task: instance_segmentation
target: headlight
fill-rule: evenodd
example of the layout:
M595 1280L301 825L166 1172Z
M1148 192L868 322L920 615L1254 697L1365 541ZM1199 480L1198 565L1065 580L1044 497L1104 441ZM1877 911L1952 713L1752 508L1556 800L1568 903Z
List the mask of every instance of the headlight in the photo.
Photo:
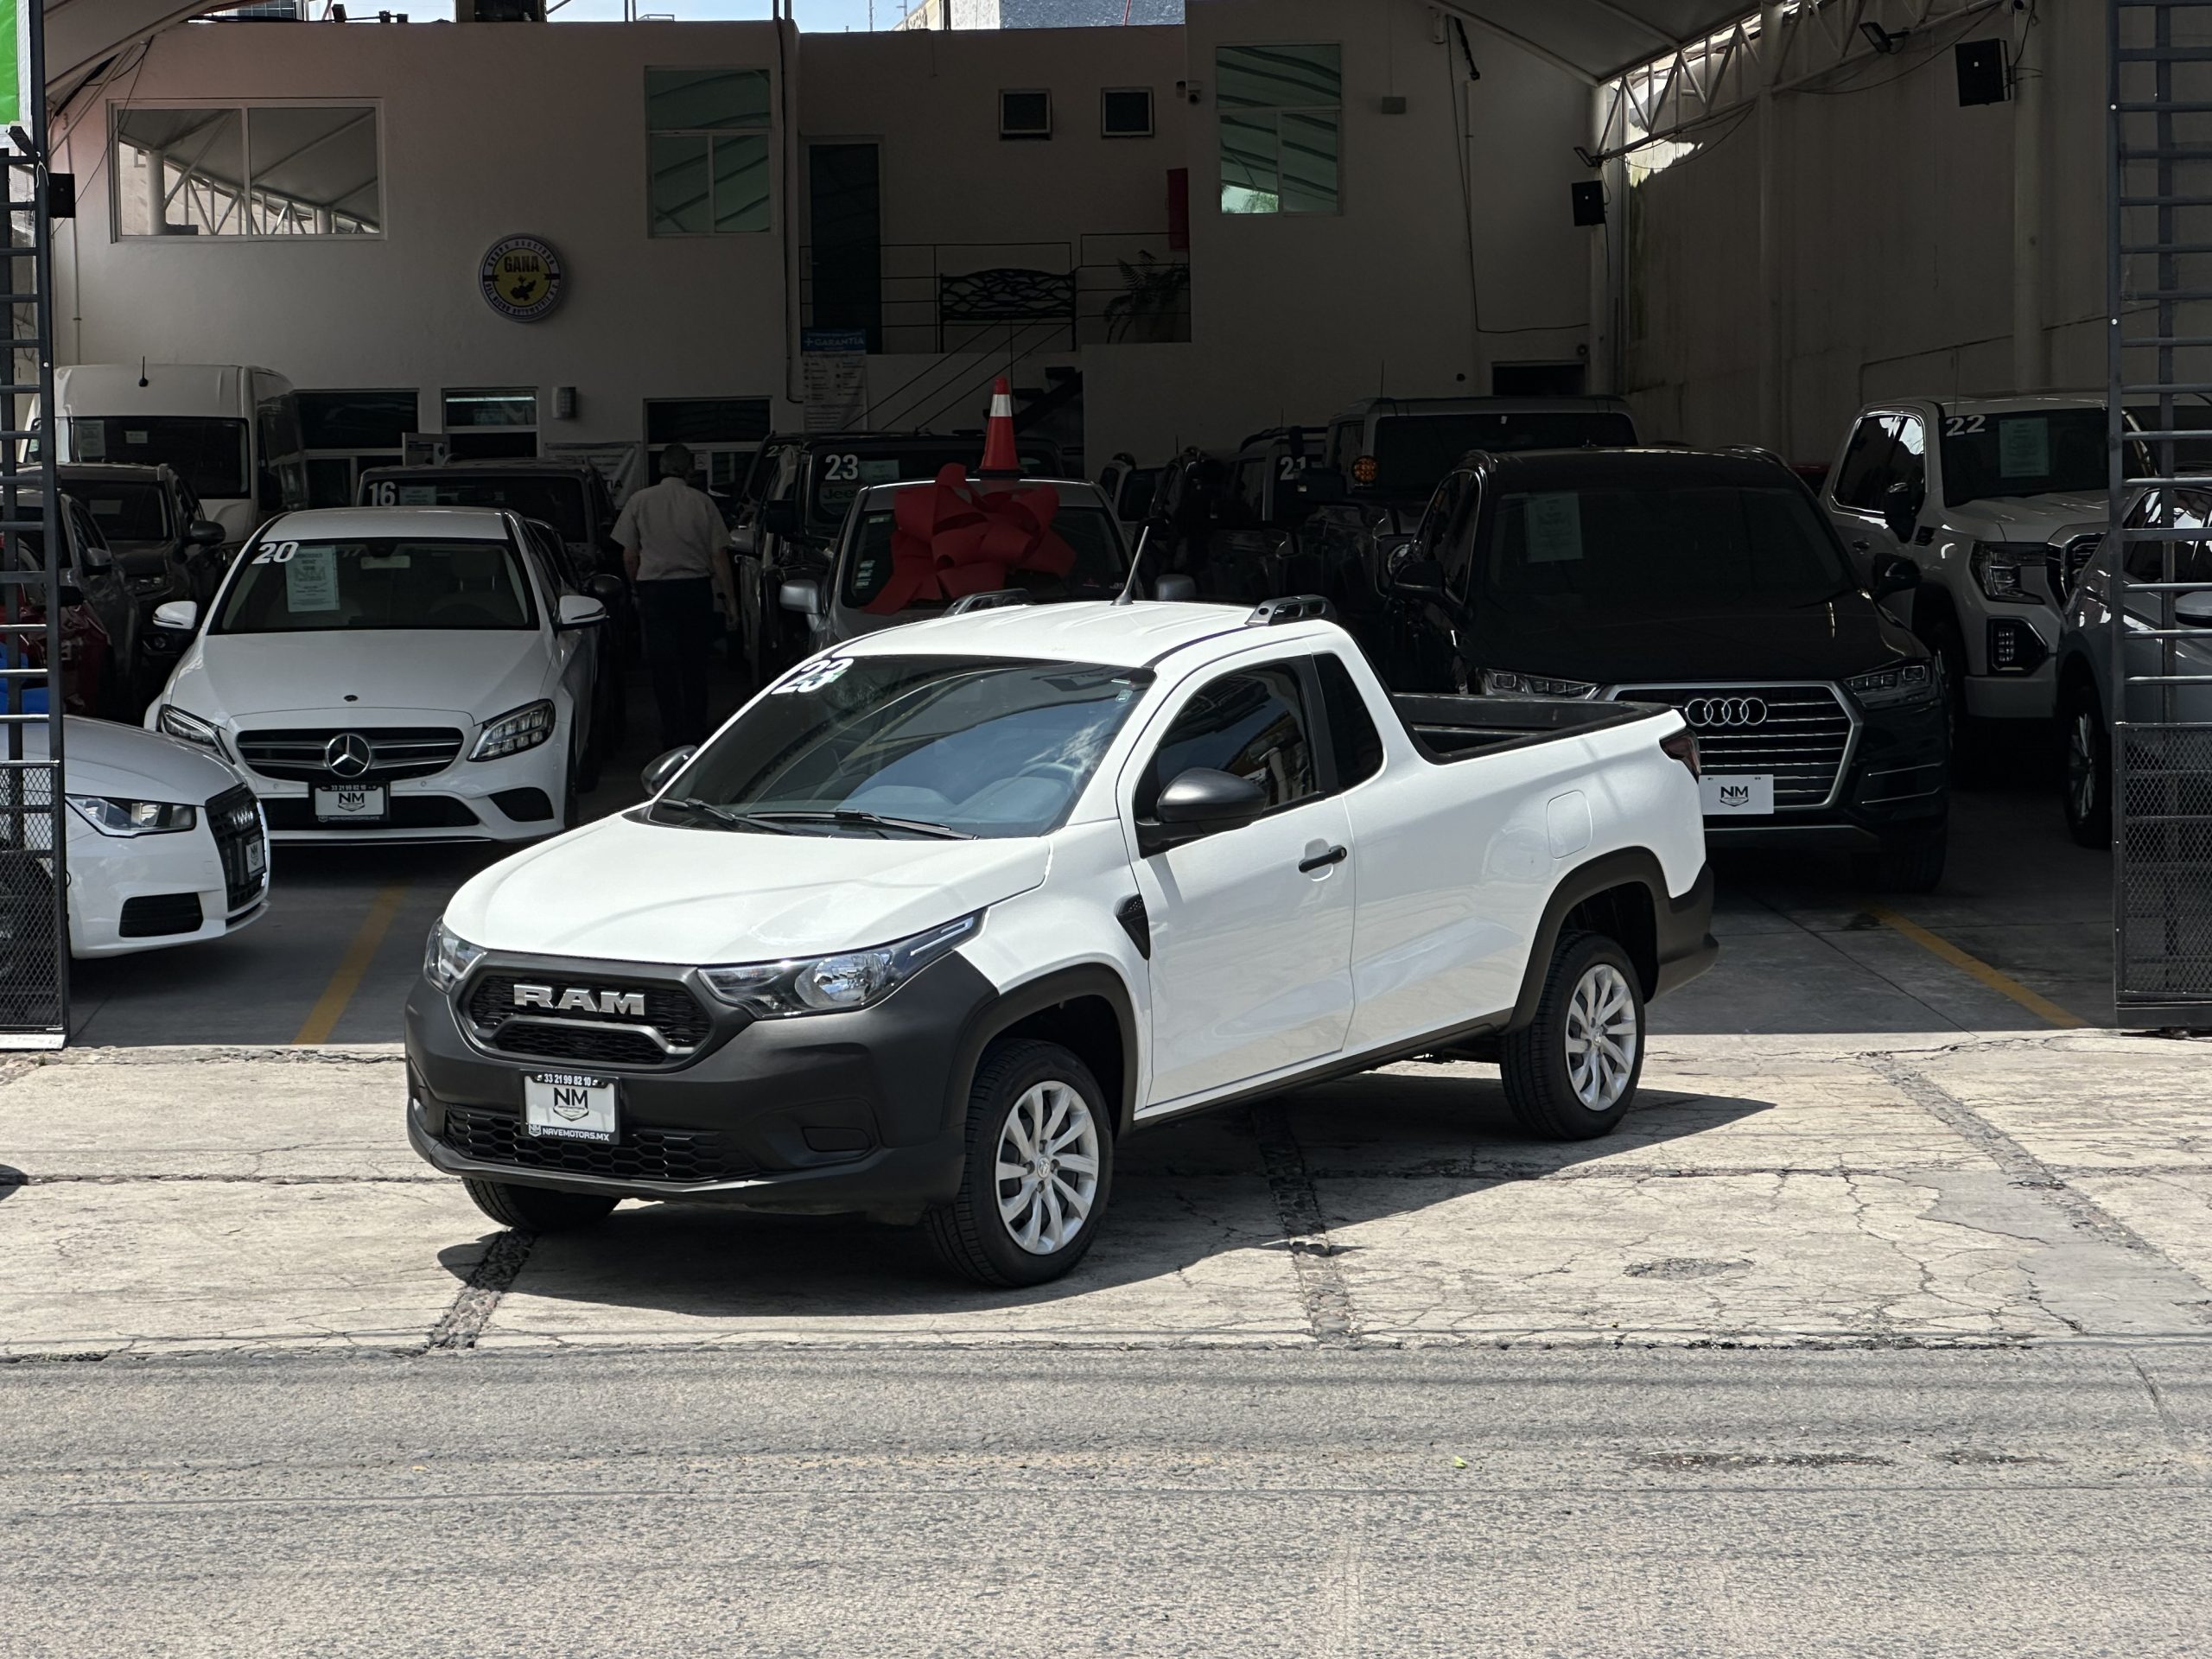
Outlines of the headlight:
M718 999L765 1019L861 1008L880 1001L978 931L982 913L977 912L884 946L818 958L706 968L701 979Z
M425 976L441 991L451 991L485 953L482 948L469 943L450 931L441 918L433 927L427 939L423 968Z
M1589 700L1595 696L1599 688L1595 683L1536 676L1511 671L1484 670L1481 677L1482 690L1488 695L1570 700Z
M196 827L199 813L194 805L72 794L67 798L72 808L92 827L104 835L120 837L187 831Z
M523 752L545 742L552 735L556 718L553 702L542 700L495 718L486 724L469 757L471 760L486 760Z
M211 748L219 753L226 753L219 728L213 723L172 705L163 705L157 715L156 726L161 732L185 741Z
M1846 686L1864 707L1873 708L1917 704L1934 701L1939 689L1929 664L1917 661L1847 679Z
M1968 562L1975 582L1987 598L2002 602L2041 603L2039 596L2027 590L2023 584L2022 571L2031 563L2040 566L2046 563L2048 550L2043 543L1976 543L1973 546Z

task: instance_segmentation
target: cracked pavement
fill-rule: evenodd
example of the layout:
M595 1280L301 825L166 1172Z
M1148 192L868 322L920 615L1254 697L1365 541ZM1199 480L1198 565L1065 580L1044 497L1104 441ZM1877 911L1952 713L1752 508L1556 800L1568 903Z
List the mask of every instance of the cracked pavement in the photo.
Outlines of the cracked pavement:
M541 1239L502 1234L407 1149L401 1122L402 1065L391 1048L83 1050L0 1072L0 1357L19 1358L241 1351L929 1345L1377 1347L1512 1344L1789 1347L2001 1347L2115 1338L2190 1343L2212 1337L2212 1101L2204 1045L2072 1031L1964 1036L1711 1035L1655 1039L1638 1109L1615 1136L1564 1147L1518 1137L1491 1068L1413 1062L1144 1134L1126 1147L1107 1231L1071 1279L1031 1293L982 1292L947 1277L913 1234L841 1219L762 1218L679 1206L626 1205L601 1230Z

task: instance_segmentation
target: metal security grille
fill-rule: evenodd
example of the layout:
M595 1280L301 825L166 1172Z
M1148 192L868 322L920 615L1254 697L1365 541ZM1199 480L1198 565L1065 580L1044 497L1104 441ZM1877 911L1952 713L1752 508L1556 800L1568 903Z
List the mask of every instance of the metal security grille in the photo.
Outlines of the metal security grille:
M2107 145L2110 613L2111 719L2115 860L2115 1003L2124 1026L2212 1027L2212 439L2205 417L2212 394L2212 0L2108 0L2109 107Z
M5 137L5 226L0 238L0 297L6 302L10 346L3 383L7 419L0 422L0 1048L59 1047L67 1038L68 964L62 710L65 704L61 573L70 569L57 518L52 444L38 444L35 458L24 454L31 401L50 416L54 400L42 10L34 5L28 16L29 106Z

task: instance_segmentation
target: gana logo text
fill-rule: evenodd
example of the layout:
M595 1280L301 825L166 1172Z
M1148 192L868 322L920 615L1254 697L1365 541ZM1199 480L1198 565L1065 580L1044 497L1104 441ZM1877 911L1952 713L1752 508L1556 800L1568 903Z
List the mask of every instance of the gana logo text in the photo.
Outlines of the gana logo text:
M644 1016L645 1013L645 994L639 992L595 991L582 988L569 988L557 991L551 986L517 983L512 989L514 1007L554 1012L578 1011L613 1015Z

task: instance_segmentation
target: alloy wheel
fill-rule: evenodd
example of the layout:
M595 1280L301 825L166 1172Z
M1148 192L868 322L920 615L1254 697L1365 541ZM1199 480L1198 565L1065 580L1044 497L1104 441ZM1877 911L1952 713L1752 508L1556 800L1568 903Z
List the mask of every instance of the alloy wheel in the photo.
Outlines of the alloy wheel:
M1610 963L1599 962L1591 966L1578 982L1568 1006L1565 1039L1569 1083L1581 1105L1592 1112L1606 1112L1620 1100L1634 1071L1640 1042L1639 1020L1633 995L1624 976Z
M1013 1242L1029 1255L1051 1255L1066 1248L1085 1227L1098 1189L1100 1152L1098 1125L1081 1094L1069 1084L1049 1080L1032 1086L1015 1101L1001 1128L995 1166L997 1203L1001 1219Z

